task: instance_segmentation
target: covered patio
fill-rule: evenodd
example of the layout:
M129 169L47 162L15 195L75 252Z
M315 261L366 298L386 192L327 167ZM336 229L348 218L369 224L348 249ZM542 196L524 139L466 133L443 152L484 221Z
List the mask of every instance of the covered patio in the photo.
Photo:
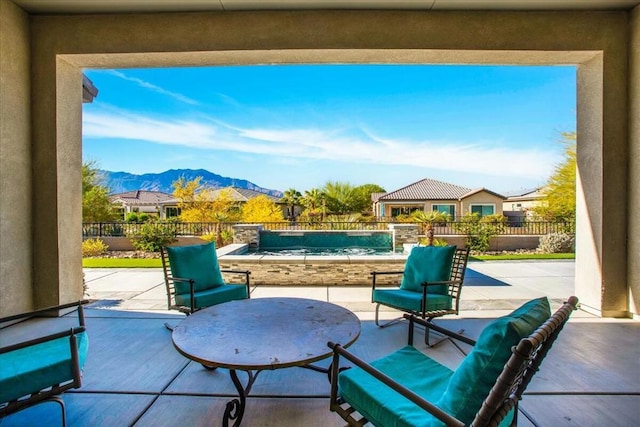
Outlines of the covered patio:
M402 7L381 1L322 3L296 11L293 2L270 2L269 10L260 10L259 3L228 0L209 2L169 2L125 2L0 0L0 131L1 136L0 181L0 315L4 316L82 299L81 232L82 68L159 67L278 63L421 63L438 64L575 65L577 70L578 198L575 280L570 293L579 296L584 311L575 314L529 388L521 407L520 425L635 425L640 414L638 324L631 319L640 313L640 238L640 103L640 7L637 0L528 2L487 1L461 2L438 0L401 2ZM91 347L82 389L65 394L70 425L218 425L221 410L234 389L224 371L209 372L183 358L173 349L164 322L176 315L132 307L118 309L88 308L87 313ZM255 383L243 425L251 426L343 425L340 419L328 411L328 383L322 374L295 369L267 372ZM401 325L378 331L365 316L362 335L351 349L367 361L405 344L406 331ZM59 410L48 403L0 420L0 425L59 425ZM3 343L68 320L63 318L37 320L2 329ZM469 336L475 337L489 317L473 314L439 321L453 329L463 324ZM423 349L445 363L457 364L463 355L446 342L434 349Z
M236 391L226 370L210 371L180 355L173 347L170 333L164 326L165 321L176 325L184 316L167 311L162 274L160 269L85 269L89 296L93 301L86 309L89 350L81 388L64 394L69 425L202 426L221 425L226 403L235 396ZM640 323L630 319L602 319L579 309L574 314L529 387L521 404L519 426L559 426L588 425L627 426L638 422L640 402ZM570 261L529 262L471 262L467 268L461 315L435 321L440 325L453 330L464 329L467 336L475 338L491 319L506 314L528 299L548 295L554 311L569 295L573 286L574 263ZM337 415L329 411L329 383L325 374L299 368L264 371L253 385L243 423L247 426L338 426L346 424ZM342 287L259 287L252 288L252 298L303 297L331 302L345 307L357 314L362 323L362 334L351 348L363 360L374 360L406 345L407 323L380 329L374 325L370 289ZM48 402L0 420L0 426L26 426L59 425L60 413L57 405ZM49 329L57 329L73 320L74 313L61 318L34 320L2 330L3 344ZM428 349L420 339L415 346L453 370L465 355L448 340ZM384 318L394 318L397 313L390 310L381 312ZM329 359L318 364L328 367Z

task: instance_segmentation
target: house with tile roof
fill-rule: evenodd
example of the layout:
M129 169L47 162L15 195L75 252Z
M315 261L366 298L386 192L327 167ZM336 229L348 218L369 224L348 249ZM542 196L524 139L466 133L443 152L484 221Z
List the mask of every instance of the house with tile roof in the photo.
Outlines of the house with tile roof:
M274 195L249 189L234 187L226 187L212 191L212 196L214 197L222 191L226 190L230 190L230 194L232 199L242 204L253 198L260 196L266 196L282 208L284 218L290 217L289 206L282 202L282 198ZM302 209L302 206L294 206L294 216L299 215Z
M503 211L528 212L535 207L539 206L540 202L544 197L544 187L524 189L507 193L505 195L506 198L503 204Z
M122 212L122 219L124 219L128 213L145 213L150 215L157 216L161 219L165 219L178 216L180 212L178 206L178 199L171 194L156 191L140 190L134 190L110 195L109 199Z
M408 215L415 211L422 211L426 212L437 211L449 214L453 218L460 217L469 213L477 213L482 216L503 213L503 206L504 196L485 188L479 188L473 189L432 179L424 179L394 191L382 194L378 193L372 195L374 212L376 216L390 218L400 215Z

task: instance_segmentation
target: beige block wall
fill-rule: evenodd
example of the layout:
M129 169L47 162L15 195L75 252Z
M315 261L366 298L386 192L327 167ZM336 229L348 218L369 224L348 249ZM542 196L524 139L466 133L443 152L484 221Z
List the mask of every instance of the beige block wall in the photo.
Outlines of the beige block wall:
M34 200L24 217L32 216L33 241L23 245L2 241L3 252L34 253L34 259L14 278L23 279L27 270L34 271L35 302L43 304L80 296L81 282L80 254L79 185L74 183L80 161L80 124L77 120L81 97L80 73L81 67L124 67L272 63L373 62L515 64L579 64L578 127L579 166L585 195L579 196L583 236L577 244L578 262L585 267L576 271L577 294L589 306L610 316L628 312L627 261L631 255L628 250L629 140L628 84L639 75L628 76L629 36L629 14L622 12L525 12L497 12L303 11L299 12L261 12L78 16L31 16L32 119L34 123L32 167ZM19 119L29 119L24 105L14 104L9 113L3 112L3 131L25 143L27 124L5 125L4 114L19 114ZM12 84L28 88L30 78L5 71L3 54L2 78L9 74ZM8 175L7 187L23 188L24 179ZM23 284L13 280L2 286L12 293ZM3 192L2 203L26 199ZM9 217L13 228L24 221L12 212ZM1 144L13 153L19 146L3 139ZM7 0L3 0L3 17L15 14L7 11ZM11 301L12 306L1 310L15 311L20 303ZM24 22L24 18L10 18L11 23ZM2 36L10 32L2 26Z
M628 241L629 246L628 253L628 278L630 297L630 311L637 316L640 315L640 6L637 6L631 15L630 70L629 91L630 95L629 152L629 176Z
M31 120L29 75L31 66L29 47L29 16L8 0L0 0L0 178L0 317L31 310L33 306L32 291L32 255L31 237L32 233L31 218L32 205L31 200L31 171L30 124Z

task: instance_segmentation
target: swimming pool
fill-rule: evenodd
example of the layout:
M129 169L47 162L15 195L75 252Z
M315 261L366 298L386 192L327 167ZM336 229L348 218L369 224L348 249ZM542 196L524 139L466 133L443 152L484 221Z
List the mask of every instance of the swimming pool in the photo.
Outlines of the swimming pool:
M341 256L339 255L350 256L375 255L389 255L393 253L390 249L384 249L360 247L347 247L345 248L286 248L280 249L274 248L269 250L265 249L252 250L248 250L247 255L256 256L270 255L271 256Z

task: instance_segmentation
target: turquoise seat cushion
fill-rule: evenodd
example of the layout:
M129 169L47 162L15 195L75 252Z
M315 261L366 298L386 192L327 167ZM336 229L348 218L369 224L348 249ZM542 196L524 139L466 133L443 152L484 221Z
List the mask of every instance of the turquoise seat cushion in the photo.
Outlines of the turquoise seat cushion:
M422 292L417 292L400 289L375 289L373 292L373 301L379 303L390 306L409 311L419 312L421 308ZM452 298L448 295L444 295L428 293L427 298L426 311L441 310L448 310L452 308Z
M195 308L202 308L234 300L246 299L248 297L246 285L230 285L218 286L207 290L195 292L194 297ZM175 299L178 305L190 306L190 296L189 292L184 294L176 294Z
M201 245L176 246L166 247L172 276L177 278L190 279L194 280L194 287L195 291L201 291L215 287L224 285L225 283L221 273L217 257L214 242ZM190 288L188 283L175 282L175 293L179 294L190 293Z
M0 403L8 402L50 387L54 385L64 383L73 379L72 362L69 337L64 337L5 353L0 355ZM84 366L88 351L88 337L86 332L76 334L80 369Z
M490 391L511 354L511 349L523 338L528 336L551 316L548 298L544 297L527 302L508 315L495 320L483 329L472 351L468 354L452 376L446 390L437 404L441 408L466 424L470 424Z
M340 373L338 379L339 394L375 426L420 427L424 427L442 424L438 420L425 411L361 369L354 367ZM435 402L440 398L454 372L422 353L411 346L406 346L370 364L430 402Z
M456 246L418 246L413 248L407 260L400 288L406 290L418 292L422 292L422 283L426 282L445 281L449 280L454 255L456 250ZM448 288L447 284L428 288L430 293L447 294Z

